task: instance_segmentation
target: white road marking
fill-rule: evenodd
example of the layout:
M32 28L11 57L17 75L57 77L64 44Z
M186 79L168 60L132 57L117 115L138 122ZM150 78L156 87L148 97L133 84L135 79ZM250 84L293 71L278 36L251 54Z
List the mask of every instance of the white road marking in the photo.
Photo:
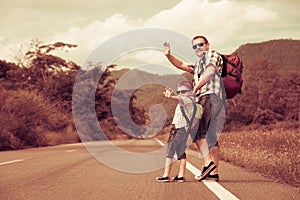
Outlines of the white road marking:
M165 146L165 144L158 139L156 137L155 139L161 146Z
M188 162L186 163L186 167L192 174L197 175L201 174L201 171L197 168Z
M225 188L215 181L211 181L205 180L203 181L202 181L206 187L212 191L220 200L237 200L239 199L235 196L229 191L225 189ZM186 163L186 167L192 174L197 175L201 174L201 171L197 168L187 161ZM155 139L161 146L165 146L165 144L160 141L161 140L155 138Z
M238 200L238 198L232 194L232 193L225 189L225 188L215 181L203 180L205 181L201 181L219 198L219 199L224 200Z
M215 181L203 180L205 181L202 181L219 199L224 200L237 200L239 199L232 194L232 193L225 189L225 188ZM186 167L192 174L197 175L201 174L201 171L194 166L188 162L187 163Z
M69 153L74 152L79 150L68 150L65 152Z
M17 159L19 160L14 160L0 163L0 167L2 165L10 164L23 161L25 160L21 159Z

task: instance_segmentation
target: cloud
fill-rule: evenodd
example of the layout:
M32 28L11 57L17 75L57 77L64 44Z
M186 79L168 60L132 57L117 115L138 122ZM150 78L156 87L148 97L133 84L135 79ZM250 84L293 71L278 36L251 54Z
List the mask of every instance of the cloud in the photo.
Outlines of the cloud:
M211 43L211 47L217 49L232 51L240 45L244 43L262 41L269 39L274 39L272 35L277 37L294 31L277 29L274 34L275 26L281 27L290 17L287 12L281 15L280 11L280 7L269 7L273 4L260 3L256 1L244 1L222 0L218 1L198 0L183 0L171 8L163 10L146 19L133 19L123 14L118 13L101 20L95 20L83 25L70 27L67 31L56 32L55 34L46 35L38 39L47 42L53 42L60 41L77 44L79 48L70 50L67 54L61 53L64 58L71 59L81 65L85 58L100 44L118 34L138 28L160 28L172 30L185 35L191 38L195 35L200 34L206 35ZM151 56L149 52L145 54L139 53L131 57L139 62L145 57L158 58L155 54ZM0 53L7 53L3 48ZM0 42L5 41L0 36Z
M164 28L169 28L173 30L179 31L187 35L194 36L192 35L202 34L208 36L212 41L221 45L225 43L226 40L231 38L246 25L252 25L256 23L266 23L273 22L278 19L277 13L267 8L258 6L253 4L237 3L239 2L225 0L216 2L192 0L183 0L173 8L165 10L150 18L146 21L146 25Z
M77 44L78 48L69 52L65 56L71 58L78 58L74 61L78 61L81 64L88 55L92 51L99 45L103 42L109 39L115 35L120 33L134 29L139 25L139 21L129 20L128 17L121 14L116 14L110 17L109 17L102 21L100 20L93 21L85 26L81 27L74 27L70 28L67 32L61 32L47 38L46 41L60 41Z
M249 6L245 8L244 12L240 17L246 22L256 23L260 23L273 22L279 19L279 18L278 14L273 11L269 9L263 8L256 5L249 5Z
M278 14L266 7L262 7L254 4L248 4L225 0L216 2L193 0L183 0L175 6L169 9L164 10L145 20L137 20L129 19L129 17L121 14L116 14L101 21L94 21L83 27L74 27L64 33L57 33L49 40L61 40L73 42L78 44L81 52L82 52L86 55L100 44L106 40L117 34L137 28L145 27L162 28L173 30L191 37L197 34L202 34L208 36L209 40L213 41L212 43L219 47L227 43L234 38L236 34L246 26L254 25L258 23L269 23L278 20Z

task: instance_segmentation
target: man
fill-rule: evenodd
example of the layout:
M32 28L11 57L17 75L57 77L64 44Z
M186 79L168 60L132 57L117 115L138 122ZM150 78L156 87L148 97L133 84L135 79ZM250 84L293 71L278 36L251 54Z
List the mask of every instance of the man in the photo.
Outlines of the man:
M203 36L197 36L192 39L192 47L195 53L199 58L195 65L191 65L179 59L171 54L169 42L164 43L165 52L164 52L169 61L177 68L194 74L194 80L195 84L193 90L194 95L196 96L196 100L203 108L203 115L199 122L199 128L193 140L199 149L200 155L204 157L204 164L201 175L194 176L198 180L213 180L218 181L219 179L218 169L219 159L219 150L218 137L222 130L225 119L225 94L221 79L222 65L223 62L221 57L217 52L209 50L209 41Z

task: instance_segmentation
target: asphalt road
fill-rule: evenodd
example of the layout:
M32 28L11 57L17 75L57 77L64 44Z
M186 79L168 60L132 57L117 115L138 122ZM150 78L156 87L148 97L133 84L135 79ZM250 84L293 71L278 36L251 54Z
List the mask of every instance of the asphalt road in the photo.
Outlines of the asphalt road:
M126 172L114 169L99 161L81 144L72 144L49 147L14 151L0 152L0 199L3 200L29 200L41 199L45 200L49 199L54 200L75 199L93 199L97 200L108 199L180 199L201 199L205 200L224 199L242 199L240 200L264 199L281 200L300 199L299 188L277 182L263 177L257 173L250 172L225 162L220 162L220 182L210 181L198 182L194 180L195 167L200 168L201 163L195 152L191 151L188 152L189 169L186 174L186 182L182 183L159 183L155 181L155 178L163 173L163 169L157 169L153 171L138 173ZM125 151L144 153L152 152L162 148L161 144L155 140L133 140L129 141L120 141L114 144ZM108 149L104 142L93 144L97 146L97 153L100 153L108 158L114 158L115 153L113 149ZM129 164L133 167L138 166L137 170L155 163L148 163L144 160L140 162L138 160ZM179 163L175 162L171 175L176 175ZM157 163L163 162L164 158L163 154L157 158Z

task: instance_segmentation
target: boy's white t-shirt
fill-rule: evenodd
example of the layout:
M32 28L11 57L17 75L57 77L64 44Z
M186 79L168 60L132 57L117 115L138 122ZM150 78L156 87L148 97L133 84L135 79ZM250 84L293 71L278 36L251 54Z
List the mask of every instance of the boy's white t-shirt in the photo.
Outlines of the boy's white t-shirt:
M172 123L173 124L175 125L175 128L179 128L186 127L188 124L181 111L180 106L183 106L185 112L188 118L191 119L193 112L194 106L193 99L194 101L193 97L188 98L190 97L180 95L179 98L181 98L182 102L177 104L174 115ZM199 106L196 106L197 111L195 117L199 119L202 111L198 110L200 109Z

